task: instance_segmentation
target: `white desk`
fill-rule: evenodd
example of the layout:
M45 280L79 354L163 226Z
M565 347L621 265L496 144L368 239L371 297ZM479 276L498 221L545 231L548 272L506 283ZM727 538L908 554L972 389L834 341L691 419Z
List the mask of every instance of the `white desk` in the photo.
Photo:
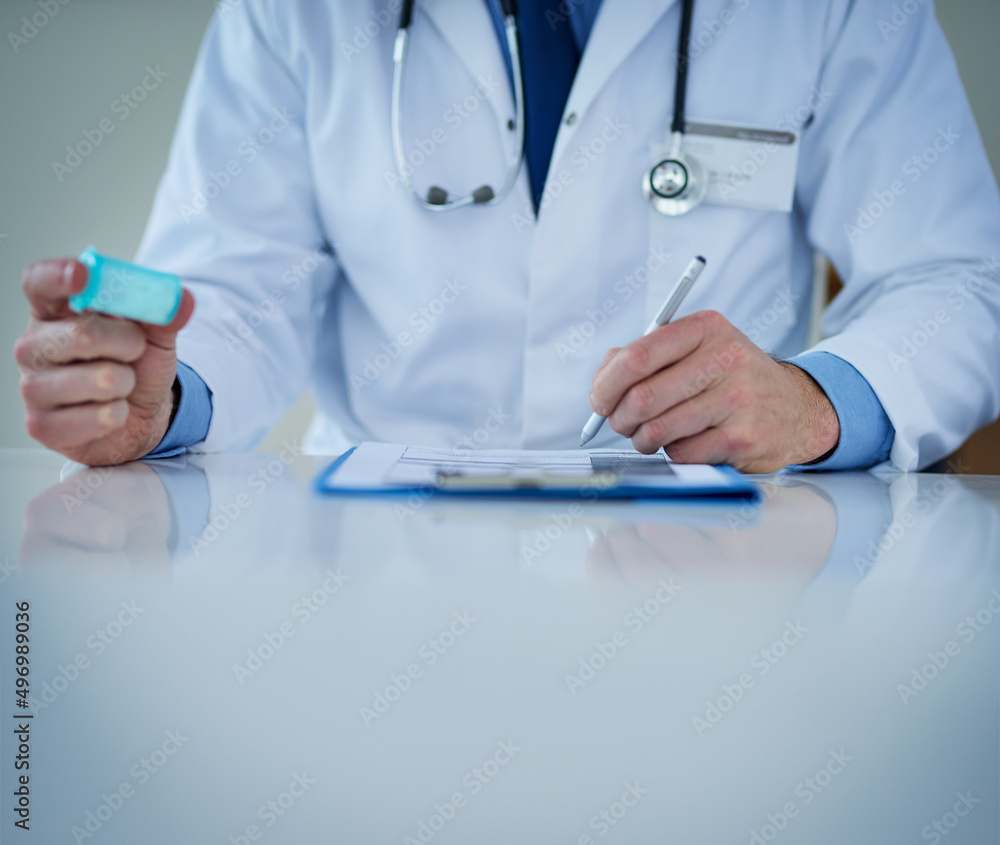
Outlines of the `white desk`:
M53 485L24 509L19 558L0 586L3 630L12 631L15 600L31 602L31 692L48 700L31 729L32 832L22 840L11 826L12 742L3 743L3 841L66 843L93 812L94 843L586 843L869 843L901 843L939 841L988 845L997 842L1000 775L1000 479L946 476L797 475L770 480L760 509L728 506L513 504L319 498L308 485L322 464L307 457L218 456L81 473L59 482L60 461L23 452L0 454L8 491L50 473ZM0 717L12 721L14 644L5 633L0 658Z

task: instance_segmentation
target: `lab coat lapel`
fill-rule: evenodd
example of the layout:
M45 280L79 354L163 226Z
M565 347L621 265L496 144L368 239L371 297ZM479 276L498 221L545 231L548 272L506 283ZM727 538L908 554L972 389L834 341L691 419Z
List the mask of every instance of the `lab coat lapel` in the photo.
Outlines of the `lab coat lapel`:
M678 0L604 0L587 43L565 110L566 114L574 113L581 119L607 81L621 64L671 7L677 4ZM564 122L557 138L552 161L557 162L573 135L573 129L567 128ZM672 92L673 76L665 66L664 76L659 87L669 86ZM676 53L676 40L671 40L668 46L670 57ZM573 128L581 123L578 119ZM676 32L671 38L676 39Z
M515 113L513 96L510 88L503 51L498 41L489 10L483 0L425 0L416 5L418 12L423 12L468 70L473 79L487 78L500 79L503 83L487 101L496 117L503 138L508 141L507 122Z

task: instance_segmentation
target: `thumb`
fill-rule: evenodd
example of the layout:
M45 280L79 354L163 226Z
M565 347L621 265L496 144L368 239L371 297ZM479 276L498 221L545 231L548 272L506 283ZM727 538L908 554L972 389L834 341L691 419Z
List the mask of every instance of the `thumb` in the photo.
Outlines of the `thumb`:
M162 326L150 324L142 324L149 344L165 349L173 349L176 344L176 335L188 322L194 312L196 305L194 297L190 290L183 288L181 302L177 312L171 322Z
M176 377L177 364L176 339L178 331L186 325L194 311L195 303L193 295L186 288L182 293L181 303L173 320L165 326L138 323L143 328L147 341L146 349L141 357L132 364L136 377L136 386L129 398L130 405L145 412L147 418L158 412L169 399L171 387Z
M598 369L601 369L605 366L621 351L622 347L616 347L608 350L605 354L601 364Z

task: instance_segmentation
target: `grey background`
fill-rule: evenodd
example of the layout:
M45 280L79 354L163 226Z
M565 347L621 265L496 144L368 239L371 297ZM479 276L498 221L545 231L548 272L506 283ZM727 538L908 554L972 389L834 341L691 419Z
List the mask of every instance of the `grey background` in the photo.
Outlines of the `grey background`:
M71 0L16 54L7 33L21 31L22 19L40 9L33 0L0 0L0 249L0 447L37 447L24 431L17 370L10 349L27 322L28 310L19 288L22 269L37 259L74 254L92 242L109 254L130 258L137 248L164 164L186 84L213 7L207 0L107 2ZM954 51L995 171L1000 167L1000 116L996 96L1000 73L993 41L1000 28L1000 4L995 0L940 0L937 12ZM79 141L84 128L93 128L103 117L110 117L117 128L61 183L53 173L52 161L66 157L65 146ZM147 63L170 74L124 121L111 112L111 102L142 81ZM305 395L261 447L267 451L287 437L299 437L311 415L311 400Z

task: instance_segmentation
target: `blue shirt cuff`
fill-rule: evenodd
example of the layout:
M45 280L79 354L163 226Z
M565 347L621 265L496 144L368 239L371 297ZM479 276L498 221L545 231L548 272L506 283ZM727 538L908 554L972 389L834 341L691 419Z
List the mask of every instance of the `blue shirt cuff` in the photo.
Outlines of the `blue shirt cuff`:
M839 470L867 468L887 460L895 437L895 431L880 401L865 378L850 363L835 355L825 352L808 352L788 360L810 375L823 389L833 406L840 424L840 439L834 452L823 461L794 467L794 469Z
M197 373L182 362L177 363L177 378L180 388L180 397L174 418L161 443L145 458L164 458L173 457L184 453L187 447L204 440L207 436L213 412L211 391Z

